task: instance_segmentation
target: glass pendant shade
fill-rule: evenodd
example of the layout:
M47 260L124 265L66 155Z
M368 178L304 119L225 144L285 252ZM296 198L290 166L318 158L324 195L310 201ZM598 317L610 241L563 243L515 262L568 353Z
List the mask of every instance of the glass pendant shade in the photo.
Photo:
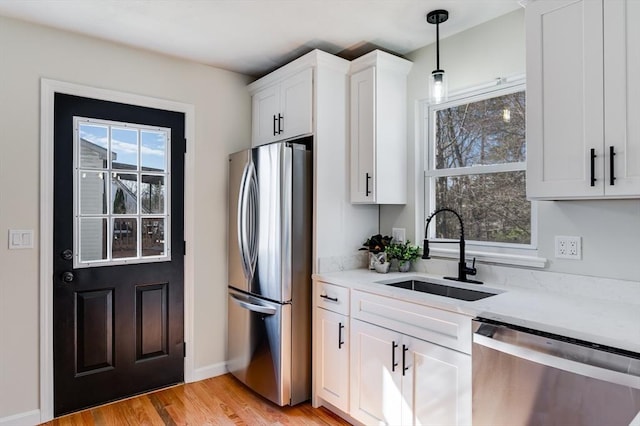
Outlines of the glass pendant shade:
M432 72L429 77L429 98L432 104L437 104L446 101L448 97L448 91L447 76L443 70L437 69Z

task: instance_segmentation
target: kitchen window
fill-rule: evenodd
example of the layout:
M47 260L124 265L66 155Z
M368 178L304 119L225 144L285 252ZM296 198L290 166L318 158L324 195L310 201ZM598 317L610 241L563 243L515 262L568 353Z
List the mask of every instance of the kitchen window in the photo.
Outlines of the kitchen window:
M514 254L529 254L521 251L535 249L535 206L526 197L525 83L521 81L494 85L462 94L445 103L427 106L427 157L424 177L425 181L425 218L434 210L445 207L452 208L461 214L465 228L465 238L471 249ZM440 240L458 239L460 234L459 223L454 215L440 214L433 219L435 223L430 226L430 238L436 242Z

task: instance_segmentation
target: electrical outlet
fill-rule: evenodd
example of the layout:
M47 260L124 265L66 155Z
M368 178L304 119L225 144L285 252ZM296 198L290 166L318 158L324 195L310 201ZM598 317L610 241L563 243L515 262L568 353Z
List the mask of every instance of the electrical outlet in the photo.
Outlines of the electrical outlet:
M405 242L406 236L406 229L404 228L392 228L392 239L396 242Z
M581 260L581 237L575 236L555 236L555 257L564 259Z

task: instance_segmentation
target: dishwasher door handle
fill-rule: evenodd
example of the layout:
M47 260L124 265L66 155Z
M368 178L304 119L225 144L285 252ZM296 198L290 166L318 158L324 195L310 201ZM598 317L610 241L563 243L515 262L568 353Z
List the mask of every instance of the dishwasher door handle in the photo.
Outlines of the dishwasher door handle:
M475 332L473 335L473 344L483 346L515 357L561 370L629 387L637 389L640 389L640 376L638 376L604 368L589 364L575 361L514 344L505 342L489 336ZM585 348L586 352L590 349Z

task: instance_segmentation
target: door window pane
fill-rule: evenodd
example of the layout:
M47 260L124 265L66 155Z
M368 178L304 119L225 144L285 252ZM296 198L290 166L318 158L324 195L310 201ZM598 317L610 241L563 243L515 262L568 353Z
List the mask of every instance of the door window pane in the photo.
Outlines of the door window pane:
M138 191L137 174L112 173L112 210L113 214L137 214L137 197Z
M98 261L107 259L107 220L103 218L82 218L79 223L78 230L80 237L80 241L78 253L81 262L85 262Z
M170 221L168 201L170 197L170 129L78 117L74 117L74 204L75 230L74 247L80 255L74 259L74 267L106 266L116 264L170 260Z
M164 222L164 218L142 218L142 256L160 256L165 254Z
M113 169L117 169L136 170L138 163L138 129L132 129L112 128L111 136L112 166Z
M118 218L113 220L112 258L128 258L137 257L137 234L137 219L133 218Z
M145 131L140 131L141 145L141 165L143 171L166 171L166 149L168 136L167 132Z
M80 213L88 215L91 214L107 214L107 198L106 173L101 171L91 170L81 170L79 174L80 176L79 182L80 190Z
M108 165L108 126L81 124L78 129L80 145L79 155L80 159L79 163L81 168L107 169Z
M164 176L158 175L142 175L141 196L141 208L143 214L162 214L165 210L165 193Z

